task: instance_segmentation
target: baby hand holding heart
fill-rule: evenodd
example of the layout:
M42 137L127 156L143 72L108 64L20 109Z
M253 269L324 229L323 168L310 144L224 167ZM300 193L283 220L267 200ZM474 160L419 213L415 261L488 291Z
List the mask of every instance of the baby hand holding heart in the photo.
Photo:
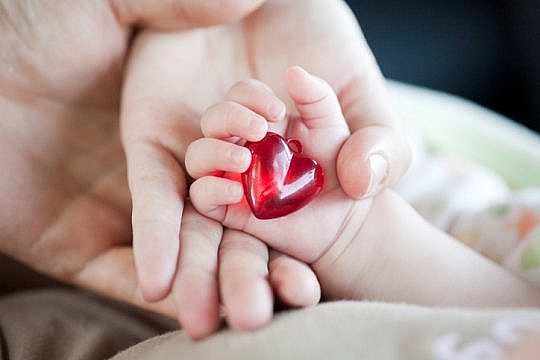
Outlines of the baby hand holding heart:
M329 85L298 67L286 71L285 82L288 95L293 101L295 113L285 116L285 106L267 85L253 80L236 84L228 93L225 100L210 108L200 121L204 137L192 143L186 153L186 169L196 179L190 187L190 199L198 211L230 228L253 235L270 247L310 265L316 274L324 297L328 299L364 299L405 302L428 305L470 306L479 304L497 306L538 304L540 293L427 223L402 199L390 190L385 190L375 197L364 200L353 200L347 196L338 182L336 164L339 151L350 134L335 94ZM320 171L314 160L324 170L324 184L320 190ZM244 195L241 173L244 178L251 209ZM298 167L292 165L295 156L302 159ZM291 183L289 173L280 170L293 167ZM289 184L309 185L296 187L285 189ZM295 182L307 174L308 181ZM472 273L462 269L478 269ZM225 176L214 176L218 172Z
M341 189L336 174L336 159L341 146L350 134L335 93L327 83L298 67L287 69L284 80L288 94L295 106L287 115L284 104L268 86L257 80L244 81L233 86L223 101L209 108L201 118L201 126L204 137L192 143L186 153L186 169L195 180L190 189L190 199L198 211L230 228L244 231L259 238L272 247L307 263L312 263L334 242L342 225L354 203ZM225 172L223 177L214 174Z
M361 298L366 283L372 283L373 271L365 271L372 258L381 258L372 251L357 251L357 247L368 246L379 238L371 233L365 234L364 227L373 232L374 226L364 226L371 217L372 199L352 200L343 190L338 180L336 165L339 151L350 136L350 130L343 116L338 98L329 84L298 67L292 67L285 74L286 94L282 94L281 99L291 98L293 105L287 114L285 104L268 86L258 80L249 80L235 84L226 95L224 100L210 107L201 117L201 129L204 136L190 144L185 155L186 170L195 179L189 190L191 203L202 214L221 223L227 228L247 233L260 240L269 247L309 265L315 271L325 298ZM259 304L245 304L244 309L257 308Z
M255 216L260 219L270 219L284 216L301 208L309 203L322 190L324 183L324 177L322 167L314 160L301 155L301 143L292 139L285 140L278 134L268 132L264 138L258 142L249 142L244 145L251 151L251 162L249 167L242 175L242 182L246 199Z

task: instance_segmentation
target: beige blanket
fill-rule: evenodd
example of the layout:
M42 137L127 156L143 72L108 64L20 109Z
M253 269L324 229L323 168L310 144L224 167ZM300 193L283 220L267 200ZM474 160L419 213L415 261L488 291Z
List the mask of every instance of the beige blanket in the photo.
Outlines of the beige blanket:
M240 333L225 329L204 341L193 342L181 331L171 331L172 322L71 289L56 290L36 290L0 297L0 359L26 359L30 360L53 359L103 359L114 356L114 360L163 359L416 359L505 359L516 344L535 331L540 331L540 312L532 309L517 310L470 310L425 308L407 305L364 302L333 302L306 309L281 313L270 325L256 332Z

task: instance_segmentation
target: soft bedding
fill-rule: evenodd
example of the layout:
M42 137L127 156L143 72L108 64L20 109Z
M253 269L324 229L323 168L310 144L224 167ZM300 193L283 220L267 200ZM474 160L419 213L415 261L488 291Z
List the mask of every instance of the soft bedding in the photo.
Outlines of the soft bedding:
M426 219L464 244L514 273L530 281L540 288L540 186L523 189L512 189L501 176L485 166L473 163L460 157L429 152L416 135L413 139L416 160L410 171L397 186L396 190Z
M540 286L540 136L533 132L497 114L462 99L428 90L395 83L392 88L396 105L401 111L403 121L412 128L413 165L397 189L425 218L463 243L515 273Z

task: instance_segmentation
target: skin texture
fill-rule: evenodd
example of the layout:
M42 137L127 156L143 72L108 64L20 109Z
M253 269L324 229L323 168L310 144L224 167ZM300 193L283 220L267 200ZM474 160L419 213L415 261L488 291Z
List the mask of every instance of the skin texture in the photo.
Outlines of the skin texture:
M225 161L214 164L212 159L223 153L222 146L229 146L235 149L244 150L240 145L210 137L206 137L191 144L186 153L186 164L191 170L191 175L198 178L190 187L190 197L195 207L202 213L232 228L247 232L265 240L271 247L285 252L309 264L316 262L337 239L345 221L351 213L355 202L344 193L337 178L336 169L336 161L339 150L350 134L347 124L341 113L338 100L330 86L319 78L314 77L299 67L292 67L286 71L285 82L290 98L294 100L295 105L289 116L276 123L270 124L272 130L280 132L284 137L298 140L302 145L304 154L316 160L324 170L325 184L321 193L303 208L284 217L268 220L257 219L243 199L241 183L233 175L222 178L211 175L217 171L230 169L235 165ZM255 93L259 97L267 96L268 100L262 103L276 101L273 94L259 90L260 83L246 83L239 105L247 107L255 108L249 101ZM207 134L220 133L212 130L221 128L221 119L215 118L213 124L208 126ZM217 107L227 107L231 97L238 96L234 88ZM356 217L360 224L367 213L369 201L365 201L364 212L357 212ZM238 166L237 172L243 172L250 163L249 156L246 162ZM232 186L239 190L240 196L234 191L230 191ZM203 119L213 115L206 113ZM231 131L236 136L240 136L238 132ZM205 176L196 176L206 172Z
M2 251L42 272L80 285L110 290L111 295L142 300L133 277L124 277L134 264L128 255L131 236L129 217L131 203L125 180L125 161L118 133L118 113L123 65L127 48L129 29L120 25L107 2L57 2L52 5L30 1L2 2L0 89L0 106L4 115L0 121L0 144L4 169L0 177L2 202L0 239ZM91 34L85 32L85 27L99 30ZM111 274L120 274L117 284Z
M186 12L192 1L167 2L162 9L153 1L71 1L51 3L5 0L0 2L0 156L2 167L0 174L0 250L42 272L77 285L179 318L186 331L196 339L212 334L219 326L219 295L223 296L229 322L236 329L252 329L269 322L274 293L283 303L301 307L318 301L320 290L313 272L303 263L270 249L250 234L224 229L214 221L199 215L182 201L186 191L182 167L187 144L202 135L199 120L207 107L223 98L230 87L239 80L256 77L268 83L280 99L287 99L282 76L287 66L298 63L327 81L336 92L352 134L343 145L336 158L336 178L349 196L361 197L369 181L366 157L374 151L389 161L384 184L395 182L407 164L407 151L396 132L381 76L350 12L338 1L270 1L242 22L237 20L261 3L254 0L249 8L241 6L232 15L222 6L232 6L236 1L219 1L226 26L185 31L209 18L205 7ZM373 201L373 209L357 237L348 234L355 224L314 264L327 297L368 298L426 304L484 306L493 298L501 305L538 305L538 292L417 219L398 215L412 211L386 192ZM131 200L126 177L126 165L118 123L122 77L126 79L122 113L122 131L134 203L135 257L131 245ZM135 40L128 73L124 67L134 24L184 32L166 34L143 30ZM381 228L379 219L394 208L397 226ZM137 257L146 298L165 299L151 304L141 295L135 267ZM148 269L144 259L165 266ZM150 168L136 168L138 158ZM474 279L464 262L476 269ZM147 184L146 189L138 194L135 187ZM271 117L280 120L279 107ZM351 263L358 272L350 274Z
M179 28L198 25L198 19L207 19L194 8L190 19L181 19L182 13L153 8L156 3L150 2L134 11L127 3L99 1L41 3L34 1L0 1L0 106L3 115L0 120L0 150L3 170L0 174L0 194L2 207L0 211L0 251L39 271L64 281L97 291L103 294L175 317L177 313L174 303L169 299L156 303L144 301L138 286L131 242L131 201L127 184L125 158L119 135L119 108L123 73L134 21L150 25L157 23L162 12ZM282 266L275 260L273 268L277 269L274 282L288 284L281 274L289 273L304 280L308 293L297 299L300 305L316 303L320 292L315 278L306 266L291 259ZM252 0L250 7L243 6L224 13L224 21L230 21L259 4ZM287 287L284 292L277 290L287 300Z
M292 108L282 79L286 68L297 63L327 81L336 92L352 135L343 145L337 159L337 178L348 196L359 198L369 191L370 175L369 154L379 154L387 163L382 175L383 186L393 184L408 166L408 148L397 129L396 118L392 111L381 74L351 12L342 1L274 1L266 1L259 9L240 21L212 28L169 34L149 31L141 33L134 45L123 94L121 134L126 151L129 183L133 201L133 244L142 292L148 300L160 300L172 291L180 312L179 316L181 324L207 323L209 311L215 315L218 290L212 275L216 270L217 237L221 235L221 225L203 220L200 242L210 245L199 255L180 250L183 244L191 242L184 225L177 220L185 216L184 201L187 191L184 162L187 145L202 136L199 124L206 109L224 97L228 90L240 81L252 78L262 80L286 103L270 103L264 110L267 118L274 121L284 114L285 107ZM186 278L188 273L192 279L197 273L200 296L181 293L191 281Z
M336 161L341 144L348 138L349 132L337 99L329 85L298 67L292 67L286 71L285 82L290 97L294 100L296 112L270 127L282 129L284 136L300 140L307 155L317 160L325 170L326 183L322 192L304 208L287 216L270 220L260 220L253 215L242 195L237 176L227 173L222 177L214 175L216 171L236 168L240 172L249 165L249 157L245 165L223 160L216 168L212 159L220 155L223 146L241 149L234 138L219 139L216 134L241 135L230 122L224 123L207 112L203 117L206 137L191 144L187 151L186 162L192 176L197 177L190 189L190 198L197 210L229 227L254 235L271 246L313 265L327 299L370 299L436 306L495 307L539 306L540 302L540 290L533 285L498 266L439 230L422 218L402 199L388 189L371 199L353 201L344 192L336 177ZM264 92L259 82L246 83L244 95L236 103L247 110L258 111L252 99L262 97ZM232 301L241 301L229 295L225 303L226 309L241 308ZM224 109L230 106L231 90L222 102L214 107ZM271 101L274 95L267 91L265 95ZM246 114L243 121L249 122L250 115Z
M339 1L270 1L244 20L237 20L260 7L264 0L223 0L203 4L189 0L165 1L60 1L50 2L1 0L0 9L0 149L3 170L0 174L0 250L37 270L70 283L179 318L190 335L198 339L216 330L219 324L218 257L241 260L232 249L246 247L243 234L224 234L220 225L189 210L182 212L186 190L182 167L185 147L200 134L198 118L206 107L220 98L235 81L254 76L268 81L282 95L278 79L287 65L300 63L328 80L336 90L353 131L365 125L365 130L353 134L354 141L343 147L342 163L354 168L340 180L355 198L365 193L369 180L366 156L372 151L383 153L389 164L385 184L390 184L398 178L408 164L407 150L394 130L395 119L389 108L382 78L349 10ZM247 269L259 285L270 286L281 301L293 305L307 305L317 302L320 293L315 276L304 263L266 249L256 259L271 259L261 272L259 260ZM253 328L267 321L268 317L236 319L228 316L238 328ZM119 120L123 78L125 83L122 105L122 127L120 132ZM222 22L228 25L189 31L193 28ZM177 31L167 34L151 31ZM126 176L129 171L130 193ZM134 34L135 25L142 30ZM125 72L129 54L129 71ZM174 296L166 298L172 288Z
M512 349L509 352L508 359L513 360L523 360L534 359L540 352L540 333L538 332L527 337Z

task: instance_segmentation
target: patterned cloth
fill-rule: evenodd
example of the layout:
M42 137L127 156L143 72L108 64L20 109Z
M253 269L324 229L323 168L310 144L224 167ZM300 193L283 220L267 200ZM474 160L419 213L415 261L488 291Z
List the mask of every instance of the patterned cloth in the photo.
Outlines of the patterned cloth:
M413 141L413 156L415 160L409 172L395 190L409 201L416 210L430 222L470 247L513 272L540 286L540 189L511 190L502 178L487 168L468 162L461 158L429 153L416 136Z

